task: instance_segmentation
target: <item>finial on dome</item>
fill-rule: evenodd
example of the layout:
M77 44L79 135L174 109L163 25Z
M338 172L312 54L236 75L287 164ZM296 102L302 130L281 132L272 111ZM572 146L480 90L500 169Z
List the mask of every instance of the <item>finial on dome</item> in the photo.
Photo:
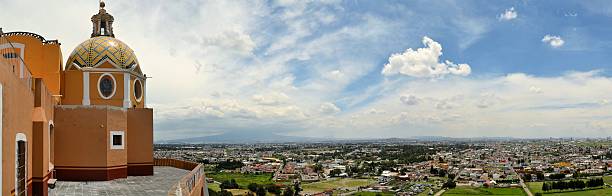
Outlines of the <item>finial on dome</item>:
M105 5L104 1L100 0L99 3L100 9L104 9Z

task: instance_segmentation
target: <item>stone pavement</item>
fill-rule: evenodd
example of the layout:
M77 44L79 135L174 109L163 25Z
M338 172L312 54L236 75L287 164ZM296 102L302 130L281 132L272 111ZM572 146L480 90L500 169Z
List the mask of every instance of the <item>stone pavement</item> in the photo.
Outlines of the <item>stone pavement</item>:
M178 182L178 180L189 172L189 171L171 167L160 167L156 166L154 169L154 176L130 176L126 179L118 179L110 181L77 182L61 181L57 181L55 189L49 189L49 196L78 196L82 195L103 196L147 196L166 195L171 187Z

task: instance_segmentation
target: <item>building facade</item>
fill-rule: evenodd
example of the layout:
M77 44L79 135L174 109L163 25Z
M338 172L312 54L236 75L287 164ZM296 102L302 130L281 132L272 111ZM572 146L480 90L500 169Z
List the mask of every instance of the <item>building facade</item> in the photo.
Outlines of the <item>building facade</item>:
M0 32L0 125L2 154L0 195L47 195L48 185L56 180L73 181L102 181L141 175L153 175L153 110L146 107L146 76L142 72L141 67L133 50L127 45L115 37L113 30L114 17L107 13L103 1L98 13L91 17L93 28L91 37L75 47L64 66L60 45L57 40L47 40L38 34L27 32Z

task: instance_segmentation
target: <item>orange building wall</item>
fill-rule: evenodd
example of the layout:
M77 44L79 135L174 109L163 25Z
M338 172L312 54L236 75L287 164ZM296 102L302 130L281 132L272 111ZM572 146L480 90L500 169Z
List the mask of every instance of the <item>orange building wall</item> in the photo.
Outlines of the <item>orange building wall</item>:
M55 148L54 156L56 168L76 166L106 167L107 163L105 154L107 145L106 132L106 109L95 109L83 106L58 106L55 112L55 141L54 139Z
M153 109L147 109L137 108L135 109L128 109L128 132L127 143L129 147L127 156L128 170L128 175L153 175Z
M90 85L89 89L90 97L90 101L91 105L110 105L118 107L123 107L124 85L124 76L122 72L113 72L109 73L115 78L115 87L116 85L115 93L110 99L106 99L102 98L98 90L98 81L104 73L98 72L89 72L90 80L89 78Z
M128 147L127 142L127 138L129 138L127 131L127 111L120 109L115 109L111 110L108 110L107 131L106 135L107 139L107 166L121 166L127 168L127 149ZM110 144L111 140L110 135L111 131L124 131L124 149L110 149Z
M20 43L26 45L24 53L24 60L26 64L31 72L33 77L42 78L47 86L52 95L60 95L60 76L63 69L62 56L61 50L59 44L43 44L43 42L35 37L22 35L14 35L5 37L13 43Z
M60 180L75 180L79 181L90 180L108 180L127 177L127 143L124 144L124 149L110 149L110 131L124 131L124 141L127 141L128 136L127 127L127 114L125 110L119 107L105 106L57 106L55 113L55 141L54 154L55 168L57 172L57 178Z
M62 97L62 105L81 105L83 96L83 72L76 70L68 70L63 73L64 77L62 85L63 96Z
M15 186L15 144L16 134L20 132L27 136L27 165L28 166L27 173L28 183L31 187L32 177L32 133L32 109L34 105L34 96L32 91L27 85L27 81L18 78L18 72L13 72L13 68L9 66L0 60L0 82L3 87L2 98L3 102L2 113L3 111L2 120L2 157L3 161L2 190L2 195L10 195Z

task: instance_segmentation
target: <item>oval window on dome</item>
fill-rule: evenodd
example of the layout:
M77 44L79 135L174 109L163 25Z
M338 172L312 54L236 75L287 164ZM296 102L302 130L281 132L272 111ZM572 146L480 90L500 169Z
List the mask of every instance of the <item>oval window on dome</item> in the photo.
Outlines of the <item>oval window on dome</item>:
M143 92L143 87L141 81L137 79L134 83L134 96L136 99L136 101L140 102L142 100Z
M100 78L98 82L98 89L101 96L101 97L105 99L109 99L114 95L115 91L115 81L114 77L110 74L103 74Z

